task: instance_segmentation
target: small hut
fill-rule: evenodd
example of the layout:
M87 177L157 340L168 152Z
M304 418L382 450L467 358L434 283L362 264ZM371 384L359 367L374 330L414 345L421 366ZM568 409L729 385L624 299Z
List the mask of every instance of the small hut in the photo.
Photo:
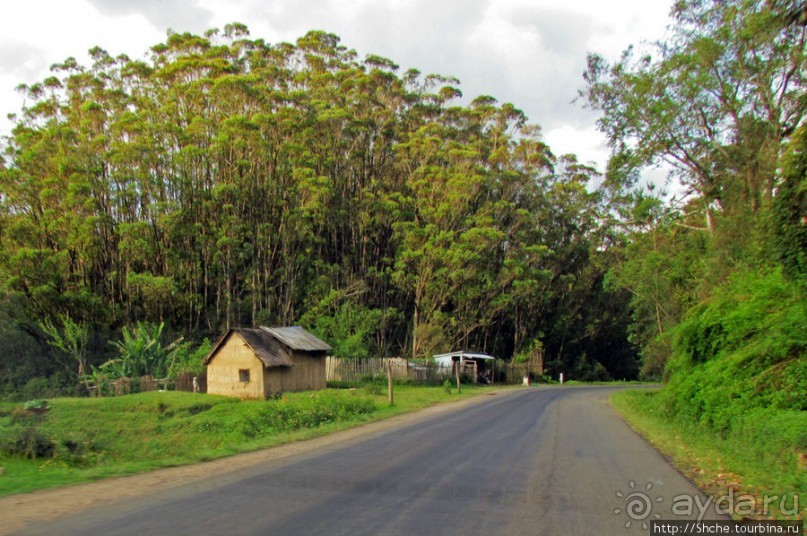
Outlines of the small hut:
M325 358L331 347L301 327L289 327L231 328L220 337L204 360L207 370L207 393L249 399L260 399L287 392L324 389L326 385L326 375Z

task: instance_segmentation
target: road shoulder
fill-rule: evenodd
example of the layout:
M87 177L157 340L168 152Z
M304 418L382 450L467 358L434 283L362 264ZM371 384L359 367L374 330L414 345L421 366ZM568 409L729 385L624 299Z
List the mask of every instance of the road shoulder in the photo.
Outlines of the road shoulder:
M8 496L0 498L0 517L3 521L0 534L9 533L30 524L48 522L89 509L139 497L158 489L163 490L192 484L211 477L224 478L231 474L245 470L252 466L279 463L291 457L321 452L325 449L340 448L371 436L409 425L486 401L492 396L507 396L520 392L517 388L487 392L464 400L440 404L421 410L362 425L315 438L196 464L160 469L145 473L58 488Z

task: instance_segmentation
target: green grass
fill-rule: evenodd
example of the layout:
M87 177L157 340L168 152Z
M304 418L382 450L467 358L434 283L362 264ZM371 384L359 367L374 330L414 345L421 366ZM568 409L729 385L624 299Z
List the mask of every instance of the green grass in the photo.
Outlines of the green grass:
M794 448L790 435L804 434L807 415L793 415L789 412L771 412L767 419L772 423L778 420L788 422L790 426L766 426L767 437L756 436L752 438L745 434L724 435L702 423L693 423L684 417L671 416L665 407L663 390L630 390L616 392L611 397L611 403L630 425L666 456L684 474L692 480L703 490L714 497L749 494L757 499L758 515L748 517L791 519L796 518L803 519L807 505L807 481L805 477L804 454ZM766 513L762 511L762 498L774 496L778 498L770 503Z
M385 386L369 384L353 389L329 389L323 391L285 394L281 399L264 401L243 401L225 397L177 392L151 392L112 398L65 398L48 400L51 410L41 416L21 412L22 404L0 403L0 496L31 491L213 459L325 434L359 424L385 418L448 401L458 400L486 391L483 387L463 386L462 394L450 393L442 387L395 386L395 406L388 406ZM15 447L37 445L36 438L54 446L53 455L36 459L27 459L22 455L8 453Z

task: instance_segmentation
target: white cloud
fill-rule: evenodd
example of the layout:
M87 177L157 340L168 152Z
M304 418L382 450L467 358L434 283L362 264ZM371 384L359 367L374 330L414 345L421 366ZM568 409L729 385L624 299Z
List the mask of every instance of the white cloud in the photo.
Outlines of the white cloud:
M564 125L544 132L544 138L556 156L567 154L577 154L580 162L584 164L594 163L598 164L604 162L607 158L609 149L602 135L592 126L582 128L569 125Z
M371 53L390 58L404 69L415 68L426 74L435 73L459 77L467 101L480 94L492 95L501 102L512 102L546 130L546 138L555 153L575 152L583 162L594 160L602 169L607 154L602 137L594 129L595 115L572 102L582 82L586 51L595 51L613 60L631 43L662 37L671 0L609 0L580 0L573 2L554 0L306 0L73 0L56 2L49 0L9 2L0 23L0 114L19 111L22 103L13 87L45 78L50 65L72 55L86 64L86 51L97 44L114 55L122 53L141 58L151 45L164 41L167 29L200 33L209 27L223 28L226 23L244 22L253 36L271 42L294 41L310 29L321 29L341 36L343 44L358 51L359 58ZM11 124L0 122L0 133L8 132Z
M86 0L103 14L115 18L132 14L137 14L146 17L155 28L172 28L178 31L186 31L203 32L209 27L213 12L191 1L175 2L160 0Z

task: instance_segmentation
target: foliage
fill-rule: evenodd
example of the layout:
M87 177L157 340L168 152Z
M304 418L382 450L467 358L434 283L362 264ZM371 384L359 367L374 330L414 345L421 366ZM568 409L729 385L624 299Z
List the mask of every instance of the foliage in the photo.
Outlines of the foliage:
M807 226L804 221L807 216L807 122L794 135L783 158L782 177L774 203L773 211L776 230L774 238L778 255L787 275L795 279L805 281L807 277Z
M618 63L610 66L600 57L592 54L585 77L588 85L583 94L590 106L603 112L599 127L608 135L613 153L609 166L609 180L626 186L636 182L641 165L663 161L672 167L677 178L696 195L707 229L714 230L714 216L746 221L770 204L776 184L775 174L783 143L803 121L805 106L802 89L807 81L805 70L805 25L792 23L781 12L784 3L734 0L726 1L682 1L675 4L669 38L638 56L629 48Z
M68 377L57 372L52 374L47 377L34 377L29 379L23 384L16 387L10 385L5 392L8 399L16 401L23 401L43 397L51 397L68 395L73 396L78 396L81 392L75 384L71 383L73 376L72 374Z
M668 369L668 386L665 397L671 414L687 415L693 422L701 422L725 433L737 433L747 425L745 418L758 408L798 411L807 409L807 362L803 359L807 347L807 314L803 290L783 277L780 269L769 273L749 272L735 274L730 282L715 290L711 298L690 311L685 321L678 327L675 345L675 357Z
M189 342L183 342L177 345L171 353L171 361L167 373L169 378L175 378L181 374L186 372L198 376L202 375L205 371L203 360L212 351L213 343L208 339L204 339L200 344L194 345Z
M61 353L54 355L57 351L38 340L36 330L31 329L31 323L19 301L7 295L0 288L0 348L4 349L0 353L0 396L19 401L51 397L61 390L66 381L75 381L75 373L72 366L66 368L58 359L64 357Z
M393 62L370 55L363 59L330 34L313 30L293 43L270 44L239 26L198 35L175 33L151 48L145 60L110 55L100 47L92 48L88 66L70 58L53 66L51 77L20 88L27 101L6 141L0 178L0 297L23 311L12 325L23 330L26 316L57 327L63 338L65 317L81 329L92 318L92 336L84 354L75 353L77 375L126 376L147 371L161 376L172 366L147 344L146 332L159 325L192 341L216 337L229 326L305 324L324 337L340 356L427 354L463 346L510 358L537 337L559 369L573 363L583 351L618 377L635 374L635 349L617 335L624 330L606 297L587 309L584 304L603 293L601 277L605 270L604 196L590 188L597 172L569 155L555 156L542 140L540 130L515 106L484 95L462 104L456 79L400 70ZM10 378L15 390L48 367L35 358L24 374ZM593 334L602 325L613 334L604 346ZM112 348L105 343L122 329L123 335ZM14 330L8 340L24 338Z
M517 363L524 363L536 361L540 362L543 358L543 344L539 339L535 339L527 345L520 353L515 356L514 361Z
M604 279L606 288L615 290L624 289L630 294L630 325L628 329L630 341L642 350L642 377L659 379L672 350L669 333L681 320L684 313L694 302L700 289L697 283L704 278L704 259L708 254L708 247L702 232L682 226L691 221L689 215L666 208L654 194L638 191L627 197L630 207L628 241L618 250L614 251L615 260Z
M143 322L138 322L134 328L124 327L122 331L122 340L110 342L117 351L118 357L104 363L100 368L112 378L136 377L149 375L157 377L165 377L173 361L174 354L181 340L176 341L164 347L161 340L164 327L163 323L153 325Z
M4 435L0 444L0 448L6 455L13 456L19 456L25 458L34 460L44 458L52 458L55 450L55 445L51 439L40 432L38 428L34 426L27 427L19 427L15 429L10 433Z
M365 358L377 355L378 351L376 340L376 335L381 328L381 324L384 312L378 309L368 309L353 301L345 301L338 305L332 304L327 308L328 314L322 304L312 309L302 317L300 323L310 328L314 334L326 341L334 341L332 355L339 357L360 358Z
M60 327L49 320L41 322L40 327L47 337L51 345L68 355L71 359L72 365L76 367L75 373L79 379L84 375L87 368L87 348L89 337L89 325L85 322L76 322L68 315L61 315L60 320ZM66 363L67 369L72 371L71 367Z
M375 403L371 400L357 397L346 397L333 392L311 393L307 399L297 400L295 404L290 403L288 397L269 401L254 412L245 417L242 426L242 433L247 437L254 437L262 435L306 428L313 428L326 423L343 421L376 411Z
M35 399L27 401L23 406L23 409L27 411L41 412L45 412L49 410L50 406L46 400L40 399Z
M665 371L667 385L644 407L637 407L637 411L655 415L645 417L672 423L676 430L691 430L690 435L702 436L711 450L717 450L724 463L738 466L737 471L760 481L768 492L782 488L791 493L800 488L800 454L807 450L807 363L803 356L807 347L807 314L803 287L784 276L781 267L767 271L749 270L735 272L726 283L714 289L708 299L688 310L683 321L673 330L672 356Z

